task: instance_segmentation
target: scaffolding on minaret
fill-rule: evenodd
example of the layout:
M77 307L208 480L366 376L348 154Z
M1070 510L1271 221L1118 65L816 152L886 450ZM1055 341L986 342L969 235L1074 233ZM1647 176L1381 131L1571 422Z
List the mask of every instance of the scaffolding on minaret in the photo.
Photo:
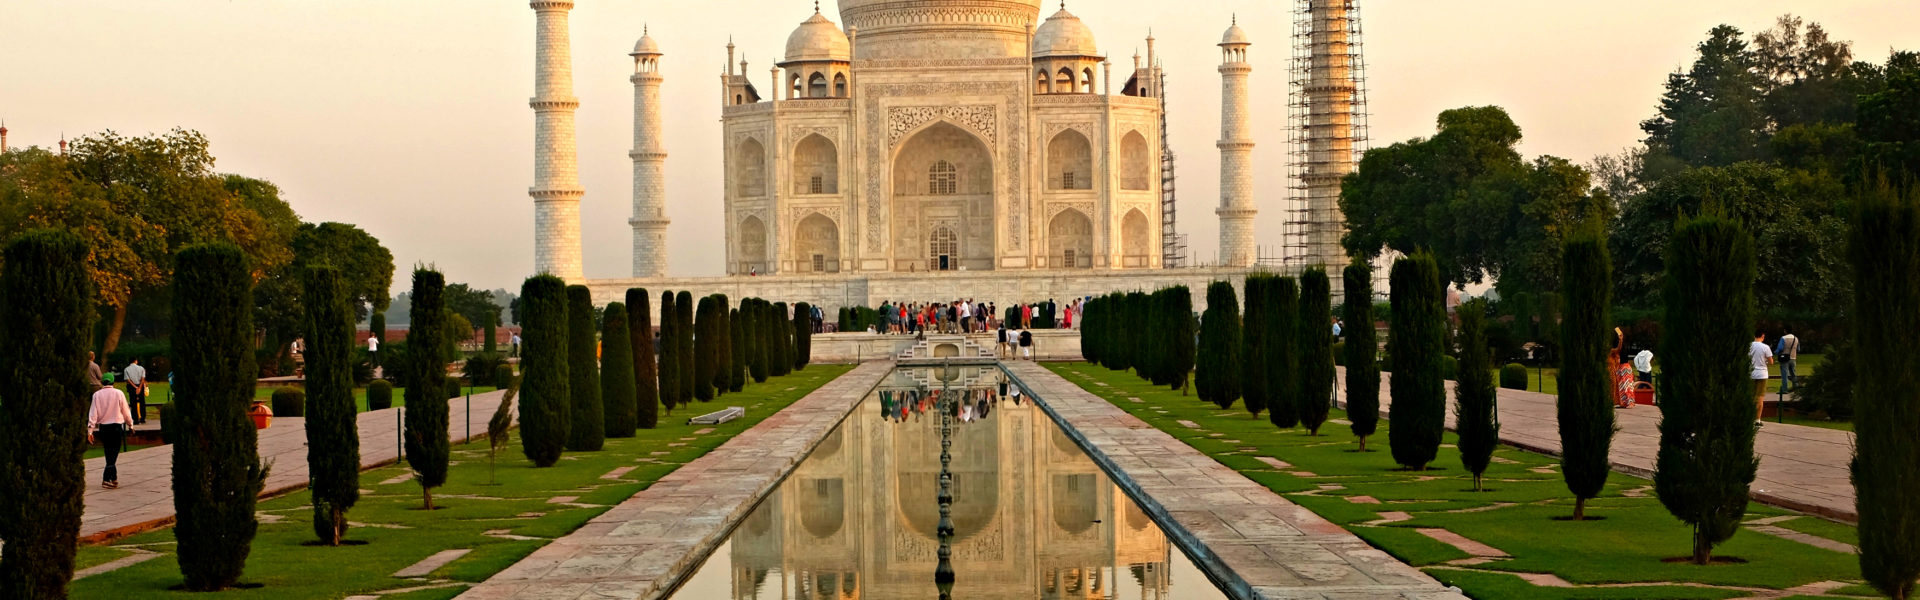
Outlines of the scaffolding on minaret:
M1357 0L1295 0L1294 29L1290 74L1288 166L1289 195L1285 236L1285 263L1298 267L1320 265L1335 268L1348 262L1341 241L1346 225L1338 204L1343 176L1353 172L1366 148L1368 133L1362 27Z
M1176 155L1171 146L1168 131L1168 109L1166 95L1165 75L1158 65L1152 65L1158 78L1156 90L1159 94L1161 110L1162 158L1162 189L1161 199L1163 224L1162 237L1163 269L1185 268L1187 259L1187 235L1177 233Z

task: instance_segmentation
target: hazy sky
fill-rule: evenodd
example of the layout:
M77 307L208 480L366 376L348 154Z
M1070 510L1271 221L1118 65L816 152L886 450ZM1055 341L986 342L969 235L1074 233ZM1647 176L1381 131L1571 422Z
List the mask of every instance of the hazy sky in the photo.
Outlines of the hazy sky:
M0 110L15 146L52 146L61 136L113 129L130 135L193 128L210 137L221 170L274 180L305 221L350 221L370 231L394 251L398 268L435 263L454 281L514 289L532 266L531 109L534 13L520 0L0 0ZM1527 135L1522 151L1586 161L1637 142L1639 122L1652 114L1666 74L1687 64L1708 29L1721 22L1757 32L1788 11L1825 25L1836 39L1854 41L1856 57L1882 63L1890 48L1920 50L1920 3L1913 0L1362 0L1372 133L1376 146L1430 133L1439 110L1492 103L1506 107ZM587 276L625 277L630 266L631 46L647 23L665 51L671 275L718 275L721 271L720 108L715 88L730 34L761 82L792 29L813 12L811 0L579 0L572 16ZM1151 26L1169 76L1172 144L1179 157L1180 231L1191 235L1193 257L1211 261L1217 248L1218 39L1235 12L1254 39L1254 104L1271 110L1256 118L1260 244L1279 246L1283 219L1286 72L1292 2L1276 0L1075 0L1068 6L1092 27L1103 50L1123 73ZM828 16L840 21L833 0L825 1Z

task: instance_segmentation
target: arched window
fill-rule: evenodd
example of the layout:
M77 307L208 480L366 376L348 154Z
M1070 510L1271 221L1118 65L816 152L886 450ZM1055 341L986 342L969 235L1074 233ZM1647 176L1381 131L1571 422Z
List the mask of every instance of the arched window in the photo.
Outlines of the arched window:
M758 272L763 275L769 273L765 267L767 244L767 233L765 225L756 217L750 216L741 222L739 229L739 253L736 258L741 262L739 272Z
M959 254L957 245L958 237L951 229L941 225L933 231L929 239L929 269L937 271L952 270L957 266L956 262Z
M1051 79L1046 71L1043 69L1036 72L1035 94L1047 94L1051 93Z
M958 169L951 163L943 159L934 163L929 170L928 195L953 195L958 194Z
M1090 68L1083 70L1083 76L1081 82L1081 89L1082 93L1093 93L1094 77L1092 70Z
M1047 174L1048 190L1093 190L1091 143L1084 135L1073 129L1066 129L1049 141L1047 152Z
M1124 266L1132 268L1142 268L1150 266L1150 254L1156 247L1150 239L1150 227L1147 219L1138 209L1129 211L1122 221L1121 234Z
M1076 88L1073 71L1069 68L1063 68L1058 72L1054 88L1055 93L1072 93Z
M735 169L738 186L737 194L741 197L758 197L766 195L765 158L766 154L763 146L757 140L749 138L741 146L737 154Z
M846 98L848 94L847 86L848 84L847 78L845 73L835 74L834 81L835 97Z
M1136 130L1124 136L1121 145L1121 157L1122 169L1121 186L1122 190L1140 191L1151 190L1150 183L1151 174L1149 149L1145 137Z
M808 84L807 97L812 98L825 98L828 94L828 83L826 77L822 73L816 72L808 78Z
M792 162L793 189L795 194L838 194L838 177L837 150L834 144L825 137L818 134L810 134L799 142L795 147Z

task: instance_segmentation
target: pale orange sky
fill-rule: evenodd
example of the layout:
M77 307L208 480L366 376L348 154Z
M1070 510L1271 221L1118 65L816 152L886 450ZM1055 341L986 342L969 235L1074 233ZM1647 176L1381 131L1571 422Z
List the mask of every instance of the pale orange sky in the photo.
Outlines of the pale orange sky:
M275 181L304 220L358 223L393 249L399 269L432 262L454 281L515 289L532 266L531 109L534 14L522 0L0 0L0 110L15 146L52 146L60 137L111 129L134 135L186 126L209 135L221 169ZM1652 114L1666 75L1692 61L1694 47L1711 27L1724 22L1753 33L1788 11L1825 25L1836 39L1854 41L1856 57L1882 63L1891 48L1920 51L1920 3L1913 0L1473 0L1362 0L1373 142L1378 145L1429 134L1439 110L1492 103L1507 108L1526 134L1525 154L1555 154L1580 162L1637 143L1639 122ZM759 82L796 24L812 14L811 0L578 0L572 23L582 181L586 272L590 278L623 277L630 273L631 63L626 54L646 23L665 50L671 275L720 274L721 197L717 78L729 34L745 53ZM1257 122L1260 244L1279 245L1283 218L1286 72L1291 2L1272 0L1073 0L1068 7L1090 25L1121 73L1151 26L1170 77L1171 133L1179 159L1180 223L1197 260L1212 260L1217 244L1218 39L1234 12L1253 37L1255 105L1271 107Z

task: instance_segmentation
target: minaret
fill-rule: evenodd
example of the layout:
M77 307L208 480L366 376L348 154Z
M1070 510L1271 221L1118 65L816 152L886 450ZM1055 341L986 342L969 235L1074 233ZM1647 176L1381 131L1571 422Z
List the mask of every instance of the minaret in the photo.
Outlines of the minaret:
M583 278L579 207L584 191L579 184L574 114L578 106L572 84L568 14L575 4L572 0L532 0L531 6L537 13L535 96L529 101L536 114L534 183L529 192L535 203L535 272L554 275L575 283Z
M5 127L4 122L0 122L0 154L4 154L8 149L7 139L8 129Z
M1228 267L1250 267L1256 260L1253 227L1256 213L1253 196L1253 167L1251 156L1254 145L1250 125L1249 78L1253 68L1247 61L1247 49L1251 43L1245 31L1237 26L1237 16L1234 25L1226 32L1220 45L1223 50L1223 63L1219 68L1222 78L1221 138L1217 144L1221 154L1221 205L1216 211L1220 224L1219 264Z
M666 232L669 221L664 212L666 198L664 164L667 157L662 138L662 112L660 90L663 79L660 73L658 60L662 53L649 32L643 30L643 35L630 55L635 60L635 74L629 79L634 85L634 135L633 150L628 154L633 162L633 216L629 222L633 229L633 276L637 278L664 277L667 270Z

